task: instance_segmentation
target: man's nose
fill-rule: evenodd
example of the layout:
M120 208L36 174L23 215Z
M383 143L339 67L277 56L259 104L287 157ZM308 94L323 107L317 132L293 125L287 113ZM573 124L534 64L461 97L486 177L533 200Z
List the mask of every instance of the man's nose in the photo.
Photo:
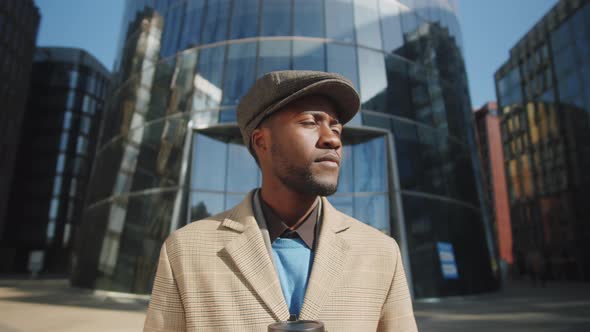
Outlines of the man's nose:
M334 132L332 128L326 125L322 125L320 128L320 135L319 139L318 144L320 148L329 149L339 149L342 145L341 141L340 134Z

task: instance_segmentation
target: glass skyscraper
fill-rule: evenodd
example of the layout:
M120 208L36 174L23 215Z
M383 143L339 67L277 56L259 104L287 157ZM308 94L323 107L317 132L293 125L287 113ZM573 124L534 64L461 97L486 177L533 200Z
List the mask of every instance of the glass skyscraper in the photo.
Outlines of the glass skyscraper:
M65 275L69 273L71 251L84 206L84 199L97 140L106 92L109 81L109 72L92 55L80 49L53 47L38 47L35 52L27 108L11 190L5 231L0 243L5 250L6 272L27 272L27 264L32 251L44 256L40 272Z
M188 223L229 208L241 200L247 192L261 183L258 168L242 143L236 123L236 105L256 78L270 71L284 69L307 69L337 72L350 79L361 93L362 111L344 128L344 158L339 191L329 199L336 207L396 238L401 246L412 290L417 297L443 296L479 292L496 287L495 257L488 225L484 221L474 169L475 146L471 111L461 47L461 35L454 4L447 0L411 1L371 0L183 0L127 1L112 93L109 98L84 217L73 276L75 285L126 292L149 293L161 244L170 232ZM438 252L440 247L451 248L454 254Z
M501 124L514 240L515 273L521 274L528 273L530 258L540 255L544 260L548 277L556 279L590 280L590 211L587 200L587 193L590 186L590 58L590 5L588 1L574 0L560 0L510 51L510 57L495 73L497 95L502 118Z
M7 221L6 212L10 195L10 186L14 170L23 119L25 112L31 70L40 17L39 11L32 0L2 0L0 4L0 103L1 107L0 114L0 239L2 238ZM0 245L0 256L7 254ZM0 263L0 271L6 262Z

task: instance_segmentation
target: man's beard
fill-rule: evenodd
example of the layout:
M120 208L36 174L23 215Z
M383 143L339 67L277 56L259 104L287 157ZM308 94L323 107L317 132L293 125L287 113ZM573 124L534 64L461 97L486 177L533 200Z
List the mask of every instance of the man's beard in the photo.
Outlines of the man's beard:
M308 164L306 167L297 167L285 157L284 150L280 144L273 142L271 149L272 157L274 160L275 166L273 171L280 181L287 187L297 192L304 194L308 194L322 196L328 196L334 194L337 190L338 184L338 180L333 183L330 181L322 181L314 176Z

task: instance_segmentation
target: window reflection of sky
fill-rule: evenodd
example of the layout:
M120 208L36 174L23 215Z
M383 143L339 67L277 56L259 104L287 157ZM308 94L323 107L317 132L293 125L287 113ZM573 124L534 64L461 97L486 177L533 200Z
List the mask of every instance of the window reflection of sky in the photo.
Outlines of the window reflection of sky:
M194 139L192 170L191 175L190 222L221 212L238 204L250 190L260 186L261 178L259 169L251 155L241 143L237 143L235 137L227 136L220 141L204 134L195 134ZM359 140L345 146L343 150L343 159L338 192L329 198L336 208L389 234L390 228L388 181L387 171L388 161L384 136L371 139Z

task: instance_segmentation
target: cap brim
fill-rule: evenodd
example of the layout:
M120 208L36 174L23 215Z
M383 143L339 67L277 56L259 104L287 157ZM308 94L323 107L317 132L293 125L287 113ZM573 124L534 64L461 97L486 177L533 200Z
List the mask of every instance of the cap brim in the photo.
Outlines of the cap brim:
M292 102L307 95L319 95L329 97L336 105L336 112L340 123L345 124L353 118L359 110L360 104L359 96L354 87L341 80L335 79L327 79L309 85L269 106L265 111L260 113L249 125L255 128L262 122L262 120Z

